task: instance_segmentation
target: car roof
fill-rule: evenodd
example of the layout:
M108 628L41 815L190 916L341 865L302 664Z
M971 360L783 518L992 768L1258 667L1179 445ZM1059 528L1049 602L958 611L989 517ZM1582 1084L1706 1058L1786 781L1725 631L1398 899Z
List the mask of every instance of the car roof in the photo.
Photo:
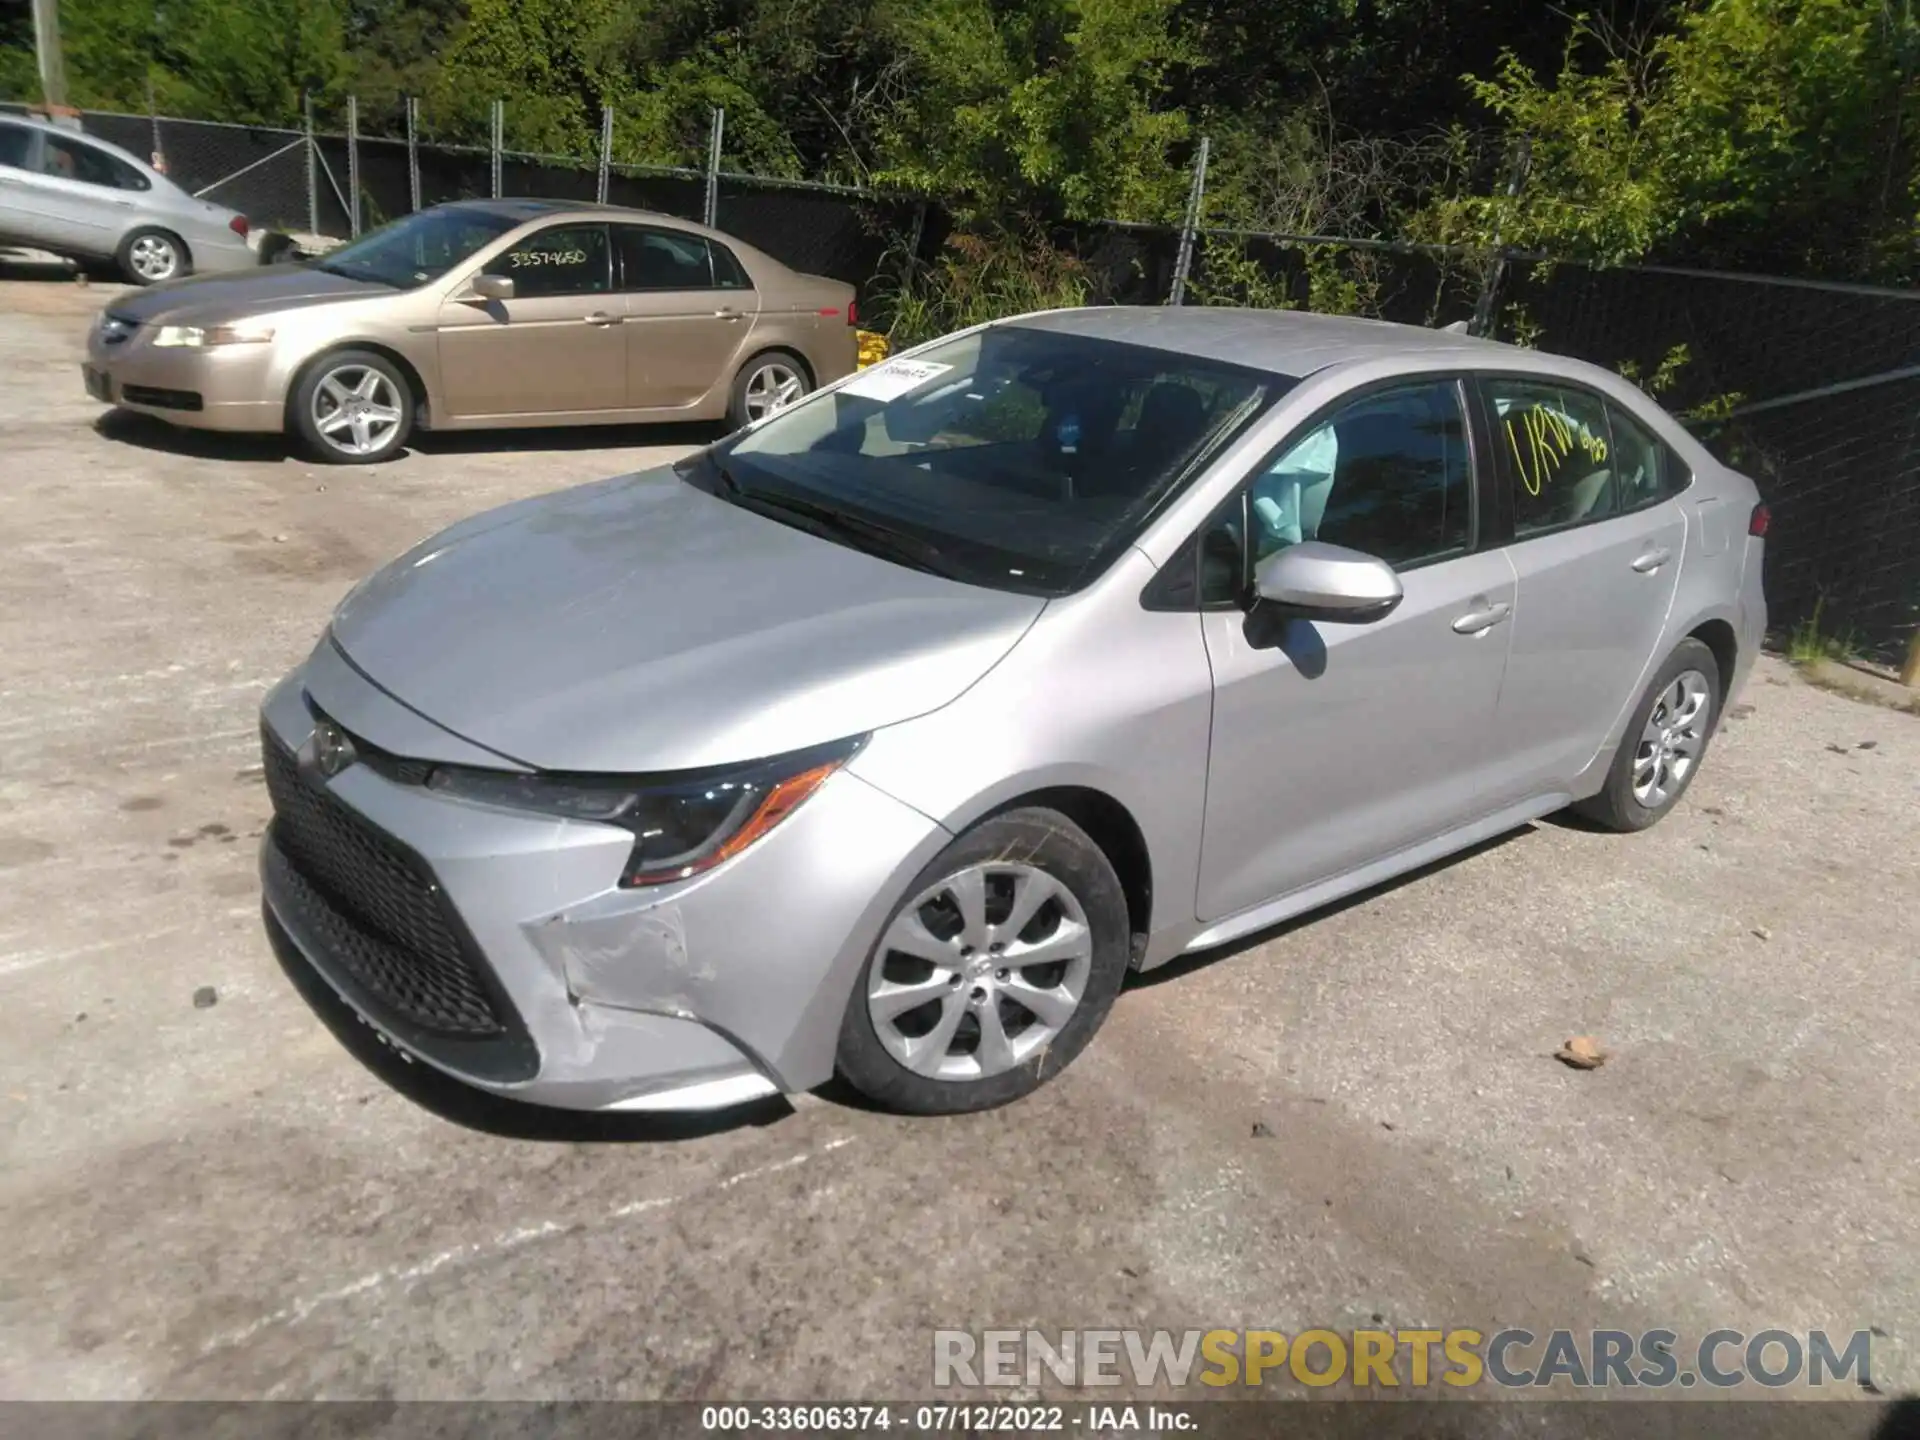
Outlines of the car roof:
M71 125L62 124L32 113L0 112L0 121L16 123L26 127L65 137L79 138L91 144L111 152L116 156L132 161L144 171L152 170L143 159L125 148L99 135Z
M496 199L471 199L447 202L432 208L480 213L521 222L563 217L589 219L625 218L661 224L696 233L731 239L696 222L666 213L589 201L551 199L531 197L504 197Z
M1305 312L1194 306L1104 306L1052 311L1017 317L1009 324L1135 344L1301 377L1336 364L1382 359L1404 359L1421 363L1456 364L1463 368L1493 368L1522 364L1528 369L1542 368L1525 362L1534 352L1453 332L1370 319Z

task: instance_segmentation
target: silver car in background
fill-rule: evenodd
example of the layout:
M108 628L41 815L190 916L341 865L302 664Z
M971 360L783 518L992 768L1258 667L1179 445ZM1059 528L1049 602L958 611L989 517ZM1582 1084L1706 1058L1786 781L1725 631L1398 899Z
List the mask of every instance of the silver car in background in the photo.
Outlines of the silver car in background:
M699 1109L818 1086L836 1073L881 1104L922 1114L977 1109L1019 1098L1072 1061L1104 1019L1128 972L1222 946L1568 806L1618 831L1648 827L1678 803L1758 652L1765 624L1760 497L1634 387L1596 367L1448 334L1310 314L1098 307L1015 318L944 339L844 380L680 463L483 513L424 542L349 593L314 652L263 703L265 770L275 813L261 850L267 931L291 974L318 972L353 1011L406 1053L498 1095L574 1109Z
M112 262L130 282L144 286L187 275L250 268L261 262L249 241L249 220L232 210L195 198L148 164L123 149L67 127L20 116L0 115L0 245L42 250L84 262Z

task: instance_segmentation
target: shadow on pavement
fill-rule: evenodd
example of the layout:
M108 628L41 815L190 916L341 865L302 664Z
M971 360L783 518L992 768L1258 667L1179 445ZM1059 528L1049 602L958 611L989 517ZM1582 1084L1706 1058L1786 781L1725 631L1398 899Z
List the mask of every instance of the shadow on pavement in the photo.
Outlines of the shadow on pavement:
M1442 871L1537 831L1537 824L1528 823L1337 901L1222 945L1186 954L1144 973L1135 971L1129 973L1125 989L1138 990L1169 982L1370 901L1396 889Z
M333 1036L374 1077L406 1099L447 1122L501 1138L560 1143L658 1143L696 1139L744 1127L772 1125L795 1113L787 1100L776 1097L719 1111L660 1115L557 1110L506 1100L459 1083L423 1062L410 1061L381 1041L308 965L270 946L282 971Z
M595 425L417 433L398 456L379 464L359 468L374 474L388 466L403 466L415 456L602 450L648 446L698 446L711 443L727 433L725 426L716 422L676 422L644 425ZM192 458L231 462L320 464L285 435L235 433L185 428L139 412L116 408L102 413L93 423L94 431L108 441Z

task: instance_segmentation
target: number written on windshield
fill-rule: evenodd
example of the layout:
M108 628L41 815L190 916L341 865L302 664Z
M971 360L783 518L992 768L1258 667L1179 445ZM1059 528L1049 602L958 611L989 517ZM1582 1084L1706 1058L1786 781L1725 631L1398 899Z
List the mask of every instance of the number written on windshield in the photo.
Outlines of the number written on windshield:
M547 265L553 266L586 264L588 257L584 250L575 249L566 251L515 251L507 257L514 267Z

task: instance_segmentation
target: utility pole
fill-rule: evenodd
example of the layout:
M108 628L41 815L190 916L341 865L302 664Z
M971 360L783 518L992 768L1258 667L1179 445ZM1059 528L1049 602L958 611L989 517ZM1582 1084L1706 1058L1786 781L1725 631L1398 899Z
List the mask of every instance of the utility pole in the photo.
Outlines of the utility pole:
M50 114L58 115L67 110L66 82L58 21L57 0L31 0L37 60L43 100Z

